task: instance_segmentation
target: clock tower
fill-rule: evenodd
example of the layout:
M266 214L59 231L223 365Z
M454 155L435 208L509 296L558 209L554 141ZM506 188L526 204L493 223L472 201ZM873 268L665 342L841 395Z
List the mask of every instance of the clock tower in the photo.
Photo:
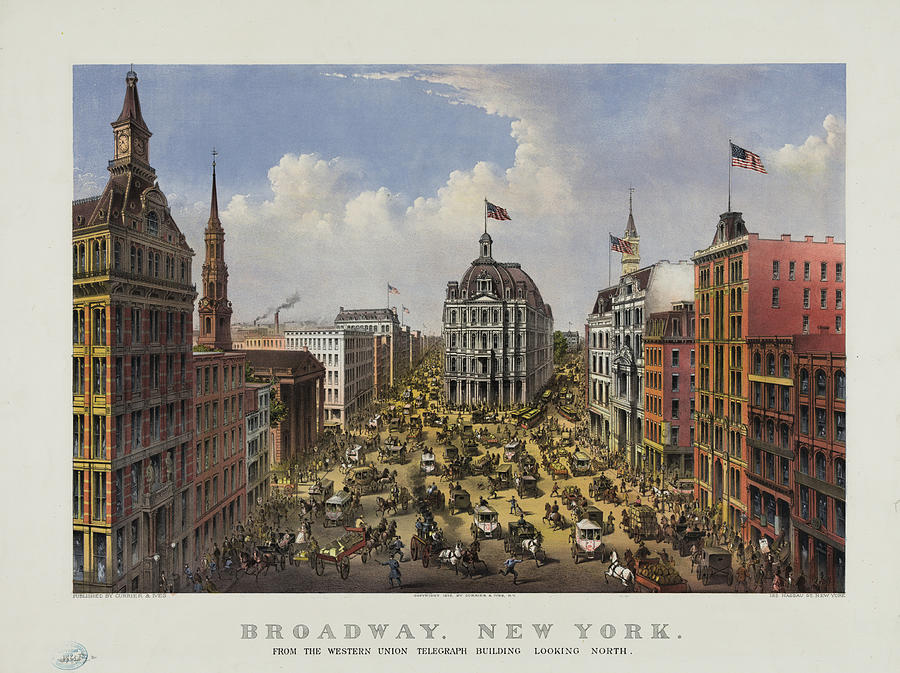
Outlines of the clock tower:
M126 82L127 88L122 110L118 118L112 123L114 138L114 155L116 163L130 163L135 159L145 164L149 164L149 139L152 135L145 123L142 116L137 86L138 78L135 72L132 70L127 73Z
M231 350L232 344L230 326L232 307L227 295L227 283L228 273L224 258L224 232L218 214L215 164L213 160L211 204L210 214L204 237L205 243L205 261L202 268L202 288L203 294L199 304L200 333L198 337L198 344L226 351ZM213 150L214 158L217 153Z

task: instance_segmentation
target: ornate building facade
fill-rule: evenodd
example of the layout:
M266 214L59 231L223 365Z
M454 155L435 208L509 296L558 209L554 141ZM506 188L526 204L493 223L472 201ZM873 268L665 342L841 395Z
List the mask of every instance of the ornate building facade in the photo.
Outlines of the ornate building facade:
M196 289L191 283L191 249L174 221L148 158L151 133L142 117L135 72L127 72L125 98L120 116L113 122L114 156L108 166L110 176L102 195L73 202L73 578L75 591L160 591L163 572L171 578L189 554L191 525L190 486L194 475L192 318Z
M535 283L517 262L497 262L492 258L492 238L485 232L479 240L479 257L471 263L460 282L452 281L448 283L443 312L443 332L445 355L445 371L444 392L448 401L455 405L483 405L506 407L530 402L553 375L553 318L550 305L545 304Z

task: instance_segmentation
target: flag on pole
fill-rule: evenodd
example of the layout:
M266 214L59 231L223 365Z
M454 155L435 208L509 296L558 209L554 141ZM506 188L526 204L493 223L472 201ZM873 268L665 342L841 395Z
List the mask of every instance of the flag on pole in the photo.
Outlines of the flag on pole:
M766 174L767 173L758 155L748 151L732 143L731 142L732 165L752 170Z
M409 309L407 307L403 306L402 307L402 311L407 314L409 313Z
M610 250L630 254L634 254L631 244L627 241L610 234Z
M391 285L387 283L387 291L391 294L399 294L399 290Z
M486 205L486 217L498 220L511 220L506 210L503 208L489 202L485 201Z

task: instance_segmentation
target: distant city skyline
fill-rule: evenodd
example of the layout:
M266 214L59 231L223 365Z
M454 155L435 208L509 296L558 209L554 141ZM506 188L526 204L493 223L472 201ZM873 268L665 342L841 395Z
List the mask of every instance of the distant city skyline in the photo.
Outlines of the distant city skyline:
M641 264L687 258L710 243L718 217L727 207L729 140L759 155L769 174L733 169L732 208L743 213L749 230L770 238L783 234L845 237L844 196L845 68L842 64L705 66L611 65L543 66L136 66L144 117L151 131L150 156L177 223L195 251L195 281L202 261L202 231L209 213L210 151L216 147L218 189L235 322L249 323L299 292L300 301L282 312L281 321L331 323L340 305L363 308L386 306L386 282L401 290L390 298L412 328L437 332L447 280L458 280L477 253L477 240L482 231L484 197L509 211L511 222L488 221L497 260L521 262L553 309L556 329L582 326L596 291L618 276L620 254L613 253L608 271L608 231L621 236L628 216L628 187L634 186L634 217L641 240ZM120 109L127 65L74 67L74 199L100 193L106 181L105 162L113 156L110 124Z

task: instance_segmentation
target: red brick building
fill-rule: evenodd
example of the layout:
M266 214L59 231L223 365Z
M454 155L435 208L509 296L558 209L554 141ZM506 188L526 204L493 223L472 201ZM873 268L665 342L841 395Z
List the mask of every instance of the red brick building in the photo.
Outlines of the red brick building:
M802 574L810 581L818 579L820 587L826 591L844 592L846 504L846 369L845 341L843 333L794 336L793 347L796 359L796 449L794 478L794 504L792 514L794 533L793 547L795 574Z
M210 214L205 233L205 259L202 271L203 296L199 303L200 328L198 352L194 354L195 381L196 389L194 397L196 475L194 481L194 559L198 558L241 522L246 511L246 459L244 397L246 356L244 352L231 352L231 303L228 299L227 284L228 273L224 257L224 232L218 215L215 165L213 161L212 188Z
M844 296L844 245L830 236L820 243L809 237L797 242L787 235L775 240L765 240L747 231L740 212L722 213L711 246L695 253L695 313L697 328L697 356L694 453L696 480L695 493L702 506L717 506L719 517L734 528L742 528L744 539L749 539L750 527L745 524L750 506L746 472L751 458L747 442L750 427L748 338L827 332L841 335L845 329Z
M644 333L645 390L644 411L645 420L644 441L650 460L650 469L655 476L665 472L671 477L693 476L693 424L691 418L694 402L694 366L695 360L693 303L689 302L673 303L673 310L650 314Z

